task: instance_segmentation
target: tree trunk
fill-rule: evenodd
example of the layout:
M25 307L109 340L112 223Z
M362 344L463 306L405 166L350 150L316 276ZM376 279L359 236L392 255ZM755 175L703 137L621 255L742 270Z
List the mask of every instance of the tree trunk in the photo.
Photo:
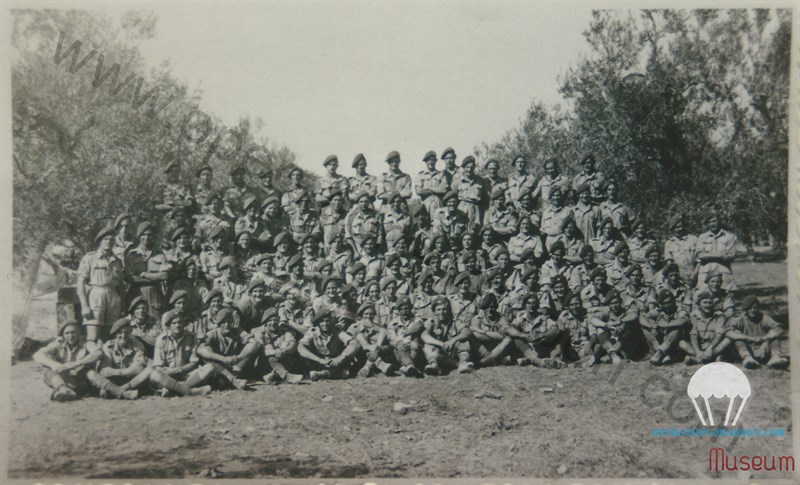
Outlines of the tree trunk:
M24 262L21 268L15 268L13 294L15 302L22 302L12 306L12 345L15 353L24 345L27 332L28 320L34 287L37 283L40 261L47 242L41 238L33 242L28 251Z

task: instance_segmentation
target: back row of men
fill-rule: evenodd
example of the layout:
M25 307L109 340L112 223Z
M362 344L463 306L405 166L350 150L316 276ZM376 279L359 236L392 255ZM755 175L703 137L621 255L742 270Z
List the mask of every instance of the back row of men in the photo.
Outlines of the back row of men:
M687 234L680 216L668 220L673 236L661 247L648 237L647 227L617 200L617 185L596 173L592 156L583 159L584 171L570 183L560 183L556 161L547 161L545 177L511 201L518 179L527 177L524 158L514 160L519 176L497 181L497 163L487 163L489 185L474 174L475 158L465 157L460 170L446 177L441 198L417 182L420 204L389 181L409 177L399 171L399 156L394 151L386 158L391 168L374 192L386 202L376 211L374 193L349 181L323 185L314 198L300 184L302 172L292 171L293 188L278 195L267 172L260 193L231 194L244 171L233 169L234 188L206 194L204 208L196 210L193 196L178 197L170 184L157 208L168 211L158 227L146 220L134 226L132 217L124 213L95 236L98 248L82 258L78 271L78 294L88 343L83 358L66 336L75 325L62 325L63 336L37 355L54 373L48 374L58 400L75 393L67 373L119 396L146 383L186 392L221 378L220 385L243 386L242 377L262 376L270 383L374 373L437 374L451 367L468 373L474 366L510 362L556 368L571 360L587 365L648 355L654 365L682 358L688 363L740 358L746 367L787 365L779 346L785 333L775 321L760 312L758 300L746 296L736 310L731 269L736 237L723 229L716 214L707 216L708 230L698 238ZM124 383L116 386L101 370L116 367L124 370ZM157 231L169 237L169 249L158 249ZM337 159L328 157L329 179L335 179ZM168 180L180 175L178 162L168 165ZM425 156L429 174L436 175L435 156ZM478 200L491 187L490 201L486 211ZM358 156L354 162L362 178L366 160ZM584 213L595 214L589 228L582 226ZM454 159L454 152L446 150L444 160ZM211 175L206 166L197 175ZM62 365L74 365L65 375Z

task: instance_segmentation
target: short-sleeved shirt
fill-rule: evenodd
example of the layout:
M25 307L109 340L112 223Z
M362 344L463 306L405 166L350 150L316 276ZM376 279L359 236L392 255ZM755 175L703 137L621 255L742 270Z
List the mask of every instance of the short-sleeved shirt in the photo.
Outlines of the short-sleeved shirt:
M363 211L356 205L348 215L346 221L346 231L348 236L353 239L359 249L362 242L366 236L372 236L377 238L381 234L382 226L378 212L371 210L367 211Z
M781 328L780 324L766 314L762 314L761 320L757 322L753 321L746 313L742 314L728 320L727 324L728 330L734 330L744 335L751 337L762 337L767 335L769 331Z
M59 337L40 350L47 357L61 364L63 364L77 361L85 357L90 353L86 347L86 341L82 339L73 347L70 347L62 337Z
M520 199L523 194L532 192L536 184L535 178L529 174L525 174L521 176L517 173L514 173L509 175L507 182L506 197L509 200L518 208Z
M385 193L398 192L401 197L408 199L412 196L412 182L409 175L401 171L396 174L390 171L382 173L380 181L380 188L379 193Z
M378 182L377 177L367 174L363 176L356 175L348 179L348 192L352 201L352 196L362 191L364 191L372 197L377 197L377 186Z
M115 340L110 340L102 346L104 356L102 360L102 366L117 369L122 369L130 367L135 364L146 365L148 359L143 345L138 340L131 340L127 348L120 347Z
M203 344L208 345L214 353L224 356L234 356L238 355L252 338L250 334L243 330L234 330L230 336L224 334L220 328L215 328L207 333L203 340Z
M664 244L664 259L674 261L685 272L690 272L694 265L696 260L697 244L697 237L693 235L686 235L679 238L675 236L668 239Z
M496 321L492 321L483 314L478 314L471 320L470 325L471 330L483 332L499 332L507 323L504 317L500 316Z
M571 208L564 206L557 208L551 205L549 205L542 210L540 230L549 237L553 237L558 236L561 232L561 226L564 221L565 220L571 217Z
M341 354L351 341L353 337L346 332L338 330L329 335L323 335L319 327L311 327L299 342L317 355L323 357L335 357Z
M420 189L447 189L448 183L448 178L445 172L437 170L430 171L426 169L419 172L417 176L416 187L418 193ZM437 208L441 202L440 196L434 194L423 196L423 200L431 199L435 199L438 201Z
M296 343L296 338L293 332L279 327L277 332L271 332L265 324L252 330L251 334L254 339L266 347L266 346L270 346L276 349L280 350L288 348Z
M614 227L624 232L626 232L634 216L630 208L618 201L617 202L613 202L606 200L599 205L600 212L603 219L608 218L612 220Z
M700 235L697 240L697 252L723 254L727 257L732 258L735 256L735 248L737 241L736 236L732 233L721 229L718 233L714 234L709 231ZM728 275L733 274L729 265L714 262L702 264L699 273L698 278L702 280L701 277L707 273L715 270L724 275Z
M230 186L224 190L222 195L224 203L233 213L235 215L241 214L243 210L242 208L244 200L249 196L257 198L256 193L250 186L245 185L241 187Z
M169 333L163 333L155 340L155 348L153 362L154 366L170 368L178 368L191 363L197 363L199 359L196 353L198 343L195 335L189 331L184 331L180 338L175 338Z
M100 250L96 250L88 253L81 259L78 270L78 276L85 278L87 283L91 286L116 288L121 284L123 275L123 264L121 260L112 253L110 256L104 256Z
M449 236L460 234L466 231L470 223L468 216L463 212L457 209L451 213L447 207L443 207L436 210L432 216L432 226L435 233L443 233Z
M192 202L194 200L189 187L182 184L166 183L162 191L162 203L166 205L174 206L182 202Z
M586 343L589 339L591 332L586 318L580 319L576 318L568 309L561 312L558 318L558 327L569 334L573 347L578 347Z
M301 186L302 187L292 187L288 192L284 193L281 199L281 205L284 211L288 214L294 213L297 209L296 201L302 197L308 194L308 192L305 188Z
M714 314L707 316L703 315L699 309L694 309L691 314L692 329L690 331L690 335L696 335L701 342L711 342L718 335L722 335L726 332L725 323L725 318Z
M437 339L443 341L449 340L459 334L464 327L468 328L469 322L458 323L456 320L440 322L435 318L426 318L423 324L428 334Z
M572 183L572 187L577 193L577 188L584 183L588 185L590 190L590 195L593 199L598 200L604 196L603 191L603 186L606 180L605 176L601 172L594 171L591 175L581 172L574 177Z

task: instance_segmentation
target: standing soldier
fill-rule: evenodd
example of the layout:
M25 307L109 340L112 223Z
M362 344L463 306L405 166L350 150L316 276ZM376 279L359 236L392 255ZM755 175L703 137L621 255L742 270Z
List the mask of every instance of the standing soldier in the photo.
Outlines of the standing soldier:
M117 216L114 223L114 230L116 233L112 252L120 259L124 261L125 254L134 244L131 228L132 222L131 218L128 214L124 213Z
M712 213L707 218L708 231L700 235L697 240L697 258L699 262L698 282L704 281L706 274L716 270L723 276L723 288L733 292L736 288L732 273L731 265L736 253L737 238L734 234L722 228L720 218L717 214Z
M655 241L647 237L647 230L645 224L641 219L638 219L632 223L632 230L633 234L627 239L627 243L630 250L630 256L632 261L638 263L644 263L647 259L645 252L649 246L655 246Z
M578 202L572 208L572 216L583 236L585 242L588 243L596 236L596 229L601 219L599 209L592 203L590 193L590 186L584 183L579 185L574 189L578 197Z
M162 198L160 203L156 204L155 209L161 211L166 212L174 208L178 207L187 209L192 207L194 203L191 192L188 186L183 185L180 180L181 170L180 163L172 158L169 154L167 158L172 160L167 165L164 172L167 178L165 186L162 192Z
M323 165L327 173L318 179L320 187L315 200L319 207L324 207L328 204L332 194L339 193L345 198L343 202L346 202L347 186L347 179L341 175L337 173L339 163L337 155L329 155L324 161Z
M556 187L560 188L562 196L562 206L563 204L563 197L570 186L570 182L567 177L560 173L558 159L551 158L545 162L544 168L545 174L539 181L532 194L534 198L539 197L541 200L541 208L545 209L551 205L551 199L554 193L553 190Z
M195 172L195 176L198 182L194 190L194 199L197 204L203 204L206 200L213 192L213 187L212 183L213 177L213 170L209 165L204 164Z
M348 211L345 202L345 195L341 192L330 192L327 206L323 208L319 217L323 238L323 244L326 251L332 250L335 237L339 234L344 234Z
M374 200L377 195L378 185L377 177L366 173L367 161L363 153L359 153L353 158L352 166L356 171L356 175L348 179L348 189L346 193L349 200L348 206L353 206L359 201L355 198L362 192L366 192Z
M536 185L534 177L527 173L527 162L525 156L519 155L514 158L513 163L514 172L510 174L508 178L507 199L514 204L519 212L521 209L521 201L524 195L531 193Z
M669 229L673 235L664 243L664 250L663 255L667 263L673 262L679 266L681 275L688 281L692 281L696 276L696 267L697 237L691 234L686 233L684 221L682 215L675 215L669 219Z
M580 164L582 171L573 178L572 186L575 193L580 193L579 187L585 184L589 190L589 194L591 201L597 204L601 203L604 197L603 189L605 184L606 178L602 173L596 171L596 161L593 154L588 154L581 160Z
M452 185L460 174L460 171L456 163L457 157L453 147L448 147L441 153L441 159L445 162L445 166L443 170L447 177L449 189L452 189Z
M541 230L545 237L545 244L549 247L551 238L556 238L562 231L562 225L566 219L572 219L571 209L564 205L564 195L563 190L560 185L552 185L549 189L549 195L548 202L543 209L541 219Z
M112 251L114 240L113 228L107 227L98 232L95 241L98 245L98 249L88 253L83 257L78 268L77 291L81 306L84 323L89 341L95 341L105 338L105 334L113 323L120 315L122 302L119 294L123 279L123 263Z
M261 186L253 188L259 204L263 206L266 199L272 197L280 201L282 196L282 192L274 187L273 182L273 172L269 169L264 169L259 174L259 178L261 181Z
M59 326L59 335L54 341L37 351L32 359L44 367L44 381L52 389L51 400L61 402L77 399L80 395L88 393L89 387L86 377L87 366L96 362L101 356L102 352L99 348L91 351L87 348L87 344L81 335L80 325L73 319L66 319Z
M428 213L432 214L442 206L442 197L446 194L449 189L449 182L447 174L442 171L438 171L435 166L437 159L435 151L428 151L424 156L423 160L426 165L426 169L419 172L416 180L415 189Z
M598 206L603 219L609 218L613 221L614 227L627 236L630 232L630 224L634 219L634 215L631 209L619 201L619 188L617 182L613 180L606 181L606 191L607 199Z
M150 222L146 221L139 224L137 231L137 236L140 244L135 248L128 251L125 261L125 269L132 284L128 294L128 301L132 300L137 296L141 295L146 299L152 315L156 320L160 320L161 314L165 309L165 298L162 288L162 282L166 281L169 276L167 272L163 271L166 261L165 255L155 248L155 234L154 227Z
M486 184L486 192L491 193L494 188L498 188L504 192L508 190L508 183L507 179L499 175L499 169L500 165L498 160L494 159L490 159L486 162L484 167L487 173L485 178Z
M516 212L506 205L505 194L505 189L501 186L497 186L491 189L491 205L486 215L485 225L491 227L504 241L508 241L517 231L518 220Z
M303 173L301 169L297 167L293 167L289 172L289 176L291 181L291 185L288 191L284 193L281 199L281 206L284 213L290 216L297 210L297 205L296 201L302 197L308 196L308 190L302 185Z
M244 167L239 165L231 168L230 175L232 185L225 189L223 192L224 212L229 219L235 220L243 211L243 202L248 197L256 197L255 191L245 181L246 171Z
M348 237L358 251L362 251L365 242L367 238L373 238L377 241L382 243L383 239L383 233L380 215L372 206L371 201L371 196L365 191L361 191L355 198L357 205L352 208L347 216L345 225L346 233Z
M386 162L389 166L389 171L383 173L379 184L377 197L382 201L381 212L385 212L382 205L388 206L390 202L390 197L396 192L405 200L410 199L412 194L412 184L410 176L401 171L399 167L401 160L399 153L396 151L391 151L386 158Z
M483 225L483 215L488 196L485 192L485 185L483 179L475 174L476 162L474 156L466 156L461 164L461 175L452 185L453 190L457 193L459 201L459 209L467 215L470 229L474 229Z

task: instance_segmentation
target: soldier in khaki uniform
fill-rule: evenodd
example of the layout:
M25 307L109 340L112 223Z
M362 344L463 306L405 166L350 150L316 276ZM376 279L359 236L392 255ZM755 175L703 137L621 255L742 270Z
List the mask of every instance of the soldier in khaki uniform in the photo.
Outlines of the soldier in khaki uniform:
M138 341L132 338L130 322L127 318L120 318L114 324L110 332L111 339L101 346L103 353L97 366L97 371L90 371L87 376L94 386L99 389L101 398L109 398L136 399L141 391L146 390L152 368L148 366L149 362L144 346Z
M68 319L59 324L59 336L51 343L37 351L32 357L35 361L44 367L44 381L52 389L51 400L62 402L76 399L80 396L88 393L90 388L89 382L85 379L89 367L101 357L102 351L98 348L90 349L81 334L81 327L75 319Z
M152 364L153 369L149 376L150 381L154 387L162 390L162 397L173 393L180 396L196 395L203 396L211 392L211 386L207 384L217 373L212 363L199 367L199 359L196 353L198 343L195 335L190 332L186 331L187 319L179 312L172 310L164 314L165 331L155 340L155 351Z
M420 171L417 176L415 189L428 213L431 214L442 206L442 197L446 194L449 189L449 180L446 173L436 169L436 165L437 157L435 151L427 151L423 158L426 165L426 170Z
M358 341L342 330L335 316L327 311L321 311L313 318L313 326L308 330L300 341L297 348L299 356L304 358L311 369L309 376L312 381L317 381L323 379L345 379L351 376L351 366L355 355L359 348Z
M353 158L352 166L356 171L356 175L348 179L348 189L347 194L351 207L357 203L356 195L365 192L373 199L377 196L378 184L377 177L366 173L367 161L363 153L359 153Z
M450 309L451 305L447 298L439 297L432 304L433 316L425 319L421 338L424 344L423 349L427 362L425 373L429 375L437 375L441 373L442 367L455 368L458 373L471 373L474 366L470 359L470 334L469 323L454 318Z
M263 376L263 380L268 384L286 383L291 384L299 383L304 377L300 374L292 373L287 369L299 366L297 351L297 340L291 329L282 322L277 310L274 306L264 311L261 320L261 325L252 331L253 338L263 346L263 355L267 360L269 372Z
M789 359L785 357L781 348L781 344L786 338L786 331L781 325L768 315L762 312L758 298L753 295L747 295L741 302L742 314L729 320L727 326L726 337L732 340L744 366L750 369L756 368L763 364L771 368L785 368L789 363Z
M77 273L77 291L80 302L88 341L94 341L104 338L106 331L120 315L122 302L119 293L121 289L123 278L123 262L112 253L114 239L113 228L107 227L98 232L95 241L98 245L98 249L85 255L81 261Z
M261 345L253 339L251 335L240 328L239 324L241 317L235 308L225 307L215 314L216 327L207 333L198 347L197 354L207 363L212 363L215 367L217 375L221 376L222 380L234 388L242 390L247 388L247 380L238 377L246 375L251 369L257 353L261 350Z

